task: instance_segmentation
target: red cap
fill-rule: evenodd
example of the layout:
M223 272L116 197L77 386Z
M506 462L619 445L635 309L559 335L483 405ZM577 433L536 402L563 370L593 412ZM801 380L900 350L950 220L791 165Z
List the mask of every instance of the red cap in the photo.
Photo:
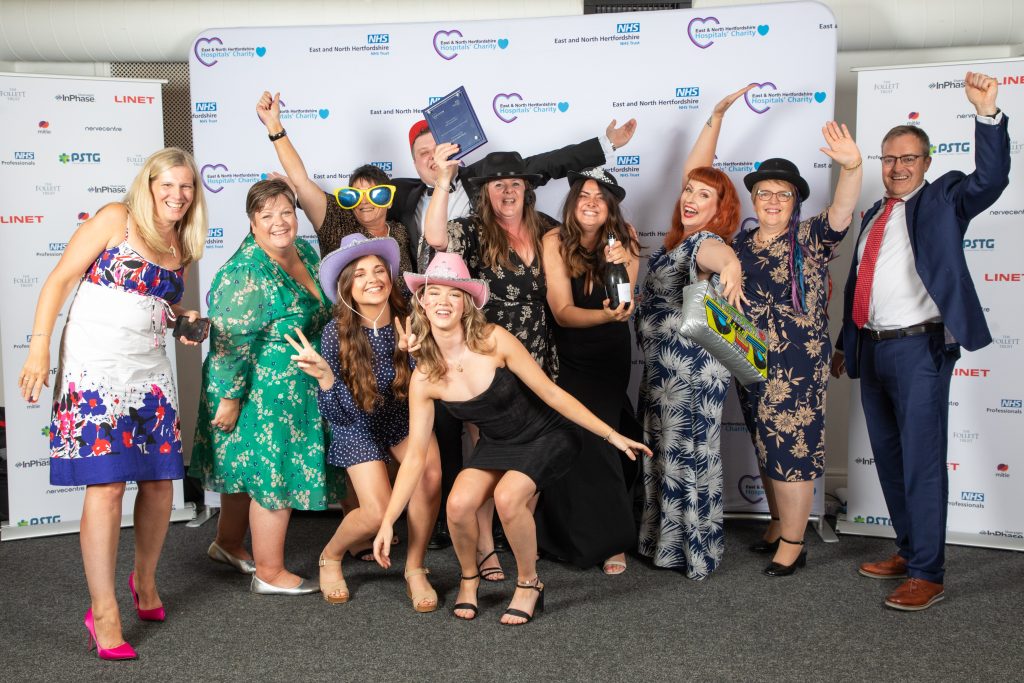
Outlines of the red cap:
M415 141L422 133L429 132L429 126L426 120L420 120L411 127L409 131L409 141L410 146L411 148Z

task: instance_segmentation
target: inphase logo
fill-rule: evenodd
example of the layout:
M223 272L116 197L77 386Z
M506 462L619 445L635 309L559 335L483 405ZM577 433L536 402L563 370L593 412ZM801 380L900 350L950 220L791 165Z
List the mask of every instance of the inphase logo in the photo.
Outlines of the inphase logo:
M114 102L120 104L138 104L149 105L155 102L155 96L141 95L114 95Z
M0 224L41 224L44 219L44 215L0 215Z
M700 88L696 86L688 86L684 87L676 87L674 97L679 98L692 98L700 96Z
M928 88L942 90L951 88L956 89L964 88L964 81L962 80L956 80L938 81L929 83Z
M393 169L393 163L390 161L374 161L369 164L377 167L390 175Z
M127 191L127 185L122 185L115 184L111 185L101 185L91 186L86 190L90 193L99 194L125 194Z
M890 518L884 516L860 515L854 517L854 522L860 524L866 524L888 526L892 526L892 522Z
M210 101L208 102L196 102L194 105L194 111L197 113L217 112L217 101Z
M640 155L618 155L616 158L616 166L635 166L640 164Z
M56 101L68 103L95 103L95 95L82 93L75 93L71 94L57 94L54 98Z
M975 238L971 239L963 239L963 249L966 251L992 251L996 249L996 240L993 238Z
M1020 531L992 530L981 530L977 533L983 535L1016 539L1024 539L1024 532Z
M961 491L960 500L970 502L985 502L985 495L983 492L971 491Z
M946 142L930 145L931 155L963 154L967 154L971 152L971 141L968 140L964 141Z
M59 162L64 165L69 164L96 164L101 163L101 154L98 152L74 152L70 154L66 153L61 153L58 157Z
M390 42L390 38L389 34L385 33L379 33L375 34L367 34L367 44L372 45L387 44Z
M625 23L616 23L616 33L620 34L639 33L641 29L639 22L629 22Z
M870 466L874 466L875 462L875 458L871 457L859 457L855 459L856 463L860 465Z

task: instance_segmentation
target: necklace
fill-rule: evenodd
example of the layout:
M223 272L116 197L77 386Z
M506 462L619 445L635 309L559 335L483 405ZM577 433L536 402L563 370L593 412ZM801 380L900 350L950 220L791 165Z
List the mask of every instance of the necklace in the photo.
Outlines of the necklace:
M762 246L766 246L775 241L780 236L787 232L784 230L775 234L765 237L762 234L762 228L758 228L754 235L755 241Z
M452 360L445 359L449 366L452 366L457 372L462 373L464 370L462 363L462 361L469 346L464 346L462 351L457 360L453 362Z
M362 314L339 297L339 300L354 313L361 318L372 323L374 337L379 337L378 328L378 322L383 314L390 307L386 306L382 306L381 310L376 317L372 319Z
M177 252L176 248L172 245L168 248L170 249L170 253L172 257L177 258Z

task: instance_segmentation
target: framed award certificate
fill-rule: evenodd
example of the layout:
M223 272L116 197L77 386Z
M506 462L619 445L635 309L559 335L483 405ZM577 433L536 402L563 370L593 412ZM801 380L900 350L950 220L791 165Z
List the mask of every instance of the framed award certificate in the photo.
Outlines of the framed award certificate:
M459 159L485 144L487 139L464 87L459 88L422 110L422 112L437 143L453 143L459 145L460 149L452 158Z

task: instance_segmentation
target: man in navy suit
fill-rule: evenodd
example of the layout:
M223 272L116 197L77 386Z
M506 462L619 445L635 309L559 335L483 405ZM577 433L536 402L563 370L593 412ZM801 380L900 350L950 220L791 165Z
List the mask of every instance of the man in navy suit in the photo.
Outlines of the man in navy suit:
M1010 149L1006 116L996 107L997 80L983 74L967 72L963 89L976 110L974 172L949 171L931 184L923 179L931 163L929 139L922 129L909 126L894 127L882 140L882 174L887 196L866 212L846 288L841 345L847 355L834 358L833 375L842 372L843 361L851 379L859 377L865 418L881 486L896 534L897 554L886 560L861 564L859 574L876 579L907 579L884 600L890 608L909 611L924 610L944 597L944 553L948 490L946 459L950 378L962 347L974 352L992 341L964 256L962 240L971 220L994 203L1009 183Z

